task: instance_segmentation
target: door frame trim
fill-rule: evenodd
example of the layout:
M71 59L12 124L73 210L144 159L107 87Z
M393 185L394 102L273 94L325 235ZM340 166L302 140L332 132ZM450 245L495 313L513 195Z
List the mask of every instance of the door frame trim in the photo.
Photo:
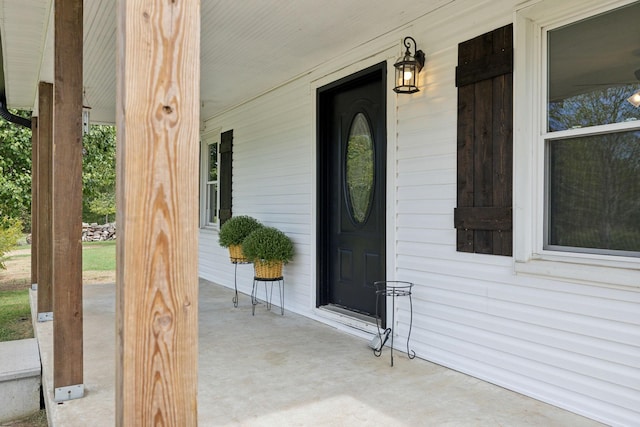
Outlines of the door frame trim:
M334 92L354 83L375 73L381 73L382 94L384 105L383 109L385 116L386 140L385 151L386 149L385 204L386 211L385 220L385 263L386 276L393 270L389 270L389 249L396 246L389 243L391 236L389 232L390 219L389 210L390 205L389 201L390 196L395 200L395 194L390 195L389 188L395 188L389 185L388 178L395 175L395 167L389 170L389 147L395 148L395 140L389 143L389 135L395 135L395 125L392 134L389 130L389 83L388 60L384 60L375 64L321 86L316 87L314 92L315 122L315 169L314 173L316 194L314 207L315 225L315 275L315 299L313 306L317 309L328 302L328 288L324 282L326 273L323 263L327 248L328 236L325 222L320 220L321 216L320 209L323 203L323 198L327 193L326 186L326 180L321 177L322 167L326 160L324 151L321 147L325 131L323 124L326 119L321 108L324 100ZM395 165L395 156L392 164Z

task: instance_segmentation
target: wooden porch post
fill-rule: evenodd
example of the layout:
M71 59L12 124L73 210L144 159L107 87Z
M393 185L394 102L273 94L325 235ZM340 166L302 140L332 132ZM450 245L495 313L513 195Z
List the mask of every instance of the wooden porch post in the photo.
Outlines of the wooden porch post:
M82 252L81 238L82 232L82 129L81 125L82 107L83 0L54 0L54 36L55 40L54 91L53 210L53 307L54 399L58 401L78 398L84 396L83 372Z
M37 303L38 307L38 321L47 321L53 319L53 302L52 279L53 269L52 216L51 212L52 208L53 148L53 84L40 81L38 91L39 95L38 104L39 115L38 124L37 205L37 243L38 293Z
M38 117L32 117L31 123L32 137L31 141L32 149L31 186L31 281L32 287L37 286L38 278L37 279L38 265L37 251L38 245L38 161Z
M191 0L126 0L118 3L117 96L116 110L117 134L117 220L118 224L116 314L117 339L116 364L116 425L121 426L148 425L197 426L198 296L197 251L198 198L200 2Z

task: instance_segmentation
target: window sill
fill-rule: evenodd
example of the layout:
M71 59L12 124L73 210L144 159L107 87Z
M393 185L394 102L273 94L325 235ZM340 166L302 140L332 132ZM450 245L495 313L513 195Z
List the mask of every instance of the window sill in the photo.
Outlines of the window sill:
M585 258L549 255L536 255L527 262L516 261L514 267L516 274L540 277L550 279L608 287L620 289L640 291L640 260L635 262L619 261L596 260Z

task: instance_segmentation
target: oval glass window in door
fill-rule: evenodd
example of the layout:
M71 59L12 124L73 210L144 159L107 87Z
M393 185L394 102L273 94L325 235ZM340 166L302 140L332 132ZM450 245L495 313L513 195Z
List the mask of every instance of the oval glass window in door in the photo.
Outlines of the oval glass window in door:
M366 117L363 113L357 113L352 121L349 132L349 138L347 143L345 172L348 203L352 217L355 223L360 224L364 223L372 203L374 180L374 151L373 138L370 125Z

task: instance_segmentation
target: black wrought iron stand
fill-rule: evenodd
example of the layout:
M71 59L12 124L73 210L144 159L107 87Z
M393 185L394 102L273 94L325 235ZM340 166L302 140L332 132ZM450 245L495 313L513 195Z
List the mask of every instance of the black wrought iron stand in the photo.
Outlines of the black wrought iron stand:
M271 310L271 303L273 291L273 283L278 282L280 301L281 315L284 315L284 280L282 276L275 278L262 278L254 276L253 286L251 298L252 298L252 315L255 315L255 307L258 303L257 294L257 282L265 282L265 299L267 310ZM270 281L271 285L271 291L270 294L267 290L267 285Z
M235 294L232 300L235 308L239 307L238 306L238 299L237 278L237 268L238 264L250 264L250 262L246 261L242 258L231 258L231 262L235 265L234 278L234 282Z
M373 352L376 357L380 357L384 343L381 330L381 320L378 314L379 300L380 296L390 296L392 299L392 316L391 323L392 327L388 328L391 335L391 349L390 347L391 366L393 366L394 333L392 328L395 323L395 298L401 296L408 296L410 307L410 318L409 329L407 337L407 354L410 360L415 358L415 352L409 349L409 344L412 326L413 311L412 308L412 291L413 283L404 281L377 281L373 283L376 288L376 321L380 345L379 349L373 349Z

